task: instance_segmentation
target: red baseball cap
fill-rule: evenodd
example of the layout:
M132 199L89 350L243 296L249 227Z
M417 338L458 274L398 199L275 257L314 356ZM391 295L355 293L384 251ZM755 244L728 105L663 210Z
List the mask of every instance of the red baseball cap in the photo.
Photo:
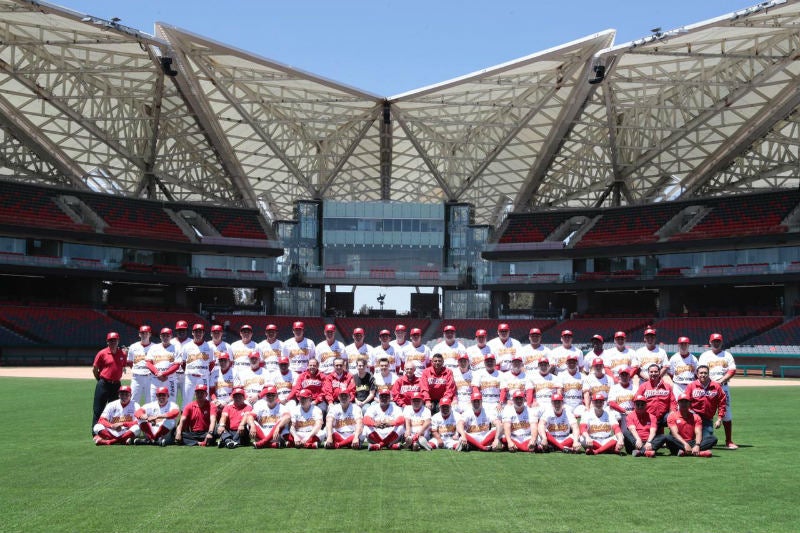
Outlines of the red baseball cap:
M510 327L509 324L505 323L502 323L498 325L498 331L510 331Z
M645 396L641 394L636 394L633 401L636 402L646 402L647 400Z
M231 396L237 395L238 394L245 395L246 393L244 389L240 387L237 387L232 390Z
M406 330L406 326L402 324L397 324L395 327L395 332L400 331L405 332Z
M439 402L439 404L440 406L445 405L452 405L452 400L449 398L451 397L443 397Z
M324 332L335 332L336 330L336 326L333 324L326 324L324 328Z
M298 397L303 398L312 398L313 396L312 392L308 389L306 388L302 388L298 393Z
M517 353L513 354L511 360L512 362L516 361L520 361L521 362L523 360L521 354Z
M578 356L574 354L571 354L567 356L565 360L568 361L572 360L577 362L579 360Z
M251 359L256 358L260 359L261 357L260 353L257 351L254 350L249 352L248 357L249 358Z
M495 354L491 353L489 353L484 356L484 361L492 360L496 360L496 358Z
M604 401L606 400L606 396L602 393L595 393L592 397L592 401L597 401L601 400Z
M288 357L284 356L280 356L277 361L279 365L280 364L290 364L290 360Z
M385 395L391 396L391 391L389 387L385 386L382 386L378 387L378 396Z
M276 396L278 392L277 389L274 385L265 386L260 395L265 396L271 394L276 394Z
M384 329L379 332L379 336L390 335L391 335L391 332L389 330L385 329Z
M269 324L265 326L265 331L277 331L278 329L276 325L274 324Z
M251 330L251 332L253 328L248 324L245 324L240 327L240 331L245 330Z
M192 331L205 330L205 328L203 324L201 323L195 323L192 327Z
M460 353L458 357L458 360L463 360L461 359L469 360L469 355L464 352L462 353Z
M176 330L181 329L188 329L188 322L184 320L180 320L176 322L175 328Z
M413 400L422 400L423 398L422 392L416 391L412 393L411 398Z
M525 397L525 393L523 390L519 389L515 389L512 394L512 398Z
M620 369L618 372L620 375L624 373L630 375L628 376L633 375L634 371L634 369L630 367L627 367Z
M354 329L352 333L354 335L361 334L359 335L364 335L365 333L363 328L359 327L358 327Z
M602 358L598 357L597 357L592 360L592 366L605 366L605 364Z
M119 388L118 392L126 392L131 393L132 391L131 387L127 385L124 385Z
M542 333L540 329L538 328L531 328L529 332L529 335L541 335Z
M119 340L120 336L119 337L119 333L113 331L108 333L106 339L109 340L115 339Z
M598 334L596 334L592 336L592 340L598 340L602 343L604 342L604 338L600 335Z
M166 387L160 387L156 389L156 395L159 395L164 394L169 395L169 389Z
M139 331L140 333L147 332L151 332L151 327L148 325L143 325L139 327Z
M482 395L481 392L477 391L473 391L471 394L471 400L480 400L482 399Z
M297 321L293 323L292 327L293 331L295 329L304 329L304 323L301 321Z
M691 401L691 399L687 394L683 393L682 393L678 396L677 400L680 401Z
M230 360L230 356L227 352L223 352L216 358L219 360Z
M537 365L546 364L550 365L549 364L549 359L546 357L540 357L537 361Z
M211 327L211 331L212 333L217 332L222 332L223 330L223 329L222 325L216 324L218 325L214 325Z
M418 335L422 335L422 330L418 328L413 328L412 330L411 328L410 334L411 336Z
M626 333L623 331L618 331L614 334L614 338L626 338Z
M446 324L443 330L445 332L451 331L455 332L456 330L455 326L448 324L447 326Z
M207 386L203 384L200 384L195 387L195 392L202 391L206 392L208 391L208 387Z
M160 330L160 335L165 335L163 334L172 335L172 331L170 328L166 327L165 327Z
M680 344L684 343L688 344L690 343L690 339L688 337L682 336L684 337L679 337L677 342Z
M656 335L656 331L654 328L650 327L649 327L644 331L644 335Z
M484 329L477 329L475 333L475 337L487 336L487 331Z
M723 339L722 335L719 333L714 333L710 335L709 342L716 340L722 341Z
M556 392L551 395L551 402L554 401L563 401L564 399L563 394L558 392Z
M561 332L561 336L573 336L573 332L570 330L566 329Z

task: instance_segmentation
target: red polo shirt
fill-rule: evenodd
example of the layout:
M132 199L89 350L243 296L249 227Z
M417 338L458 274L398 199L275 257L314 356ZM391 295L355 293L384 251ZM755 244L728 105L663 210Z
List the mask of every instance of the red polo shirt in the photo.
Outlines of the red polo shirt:
M115 382L120 381L122 377L124 368L126 366L127 356L119 347L113 353L110 348L106 347L97 353L94 360L93 366L100 370L99 374L102 379Z

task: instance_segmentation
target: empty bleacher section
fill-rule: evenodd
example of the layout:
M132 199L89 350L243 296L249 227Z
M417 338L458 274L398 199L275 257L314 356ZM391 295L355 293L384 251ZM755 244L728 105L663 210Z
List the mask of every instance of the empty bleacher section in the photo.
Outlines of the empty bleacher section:
M549 211L547 212L521 213L513 213L509 214L506 227L499 239L498 242L502 244L509 243L525 243L542 242L560 225L576 213L569 211Z
M800 346L800 316L782 324L772 329L758 335L747 340L747 344L754 345L787 345Z
M60 347L92 347L98 349L103 347L106 334L110 331L118 331L124 344L129 344L138 340L136 328L125 324L94 309L1 305L0 310L0 325L38 344Z
M154 334L153 339L157 340L158 331L164 327L168 327L173 330L176 323L181 320L187 321L190 329L194 323L202 323L206 328L207 334L209 330L209 322L200 316L191 312L173 312L153 310L140 310L110 309L106 312L111 317L132 327L137 328L141 325L150 325Z
M0 224L25 227L46 228L64 231L77 231L82 232L93 231L92 227L85 224L77 223L65 213L53 199L53 194L50 189L8 182L3 182L0 186L2 190L0 197Z
M259 342L265 338L265 327L269 324L275 324L278 329L278 339L284 340L293 337L292 326L293 322L298 320L304 323L306 337L318 343L324 339L325 320L318 317L300 317L228 314L215 314L213 323L225 326L229 337L235 340L239 338L238 333L241 326L248 323L254 330L254 340Z
M669 318L658 321L652 325L657 329L658 340L667 344L675 343L680 336L688 336L694 344L701 345L708 344L709 335L715 332L723 334L724 346L730 346L738 344L779 325L783 320L779 317L759 317L746 316L742 317L701 317ZM635 333L637 340L642 338L643 331Z
M351 318L336 318L335 323L341 336L349 342L352 342L352 331L357 327L363 328L365 332L365 342L373 346L379 343L378 335L381 330L387 329L393 333L396 325L401 324L405 325L409 334L412 328L418 328L422 330L424 341L435 334L431 332L426 332L432 322L428 319L410 318L403 317L386 319L382 318L353 317Z
M37 343L7 328L0 326L0 346L9 346L16 347L20 346L25 347L35 346Z
M653 322L653 318L575 318L561 322L554 328L543 332L543 344L560 344L560 333L564 330L569 330L573 332L573 344L581 346L589 344L593 335L598 334L602 335L607 345L613 344L613 336L616 331L624 331L628 334L635 330L642 329Z
M73 194L78 197L102 218L107 225L102 231L107 234L180 242L189 242L188 238L174 222L164 210L163 204L157 202L132 199L128 198L124 199L101 195L89 194Z
M544 333L556 324L556 320L540 319L525 320L523 319L510 319L506 320L492 319L442 319L441 324L442 329L445 325L452 325L456 327L456 331L457 337L467 339L474 339L475 332L479 329L486 329L489 340L497 336L497 329L500 323L504 323L508 324L510 329L510 336L525 344L530 342L528 337L530 329L535 327L540 329ZM431 331L427 337L431 339L442 336L442 331Z
M655 242L660 238L655 233L680 210L682 206L668 203L645 206L639 206L605 211L602 216L580 240L575 248L599 246L620 245Z
M267 240L268 238L258 219L258 212L254 210L193 205L189 208L203 217L219 232L222 237L231 238L244 239Z

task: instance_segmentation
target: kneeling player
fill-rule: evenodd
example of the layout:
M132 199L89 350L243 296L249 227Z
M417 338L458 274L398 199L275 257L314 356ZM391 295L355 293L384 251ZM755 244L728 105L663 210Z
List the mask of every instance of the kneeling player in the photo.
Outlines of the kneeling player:
M360 448L363 426L361 409L351 401L350 389L339 389L338 396L339 403L329 407L326 420L327 437L324 446L329 449L349 447L356 449Z
M614 453L625 455L623 436L616 416L605 407L605 396L599 393L592 396L592 407L585 412L581 420L580 428L587 455L597 455L605 453Z
M369 444L369 450L374 451L382 449L392 449L397 450L401 448L402 438L405 432L405 421L401 409L392 400L390 389L384 386L378 389L378 395L379 401L372 404L363 419L366 437Z
M180 414L180 410L177 404L169 400L171 390L167 387L160 387L155 390L156 400L146 404L136 411L135 415L139 421L139 426L145 438L136 438L133 444L157 444L165 446L174 442L171 431L177 426L177 418Z
M498 419L492 420L482 405L482 396L480 392L474 391L471 396L471 409L464 413L461 419L458 421L457 426L461 439L462 449L465 451L472 449L483 451L488 451L499 450L501 446L497 429L500 424ZM495 428L491 429L494 424Z
M252 410L248 415L248 423L250 427L250 437L254 441L253 445L256 449L267 448L281 448L285 443L285 437L288 433L288 427L290 419L290 415L286 407L277 400L277 388L271 385L266 387L263 392L265 397L257 401Z
M551 395L551 407L545 409L539 420L538 434L543 441L547 441L546 451L554 449L567 453L578 452L581 447L579 441L579 430L577 422L573 414L564 408L564 397L559 391Z
M233 449L250 443L249 434L246 427L248 415L252 410L252 406L246 402L246 391L242 388L238 387L231 390L232 402L224 406L220 418L216 431L219 435L218 448L224 448Z
M134 414L139 410L139 405L131 401L131 387L126 385L119 388L119 399L109 403L105 406L97 423L93 428L95 445L132 444L134 438L141 433Z
M439 412L433 415L431 421L431 438L428 442L433 449L448 449L460 451L462 447L457 429L457 418L455 413L451 406L453 400L449 397L444 397L439 402Z
M315 449L319 447L323 417L322 412L312 401L313 393L307 389L301 389L296 396L299 398L299 404L292 408L290 433L288 440L289 446L300 448Z
M533 414L533 409L529 409L525 403L525 391L517 389L512 394L512 404L505 406L502 412L503 438L509 452L523 451L534 452L537 447L538 421Z

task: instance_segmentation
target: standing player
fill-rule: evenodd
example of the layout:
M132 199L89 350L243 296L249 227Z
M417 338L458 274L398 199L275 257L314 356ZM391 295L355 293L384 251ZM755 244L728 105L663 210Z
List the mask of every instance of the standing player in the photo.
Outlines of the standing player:
M408 355L413 349L412 343L406 339L407 333L407 327L403 324L397 324L394 331L395 339L391 343L395 352L402 362L403 367L406 364ZM417 370L418 368L417 377L419 378L424 367L428 363L425 361L421 361L417 358L418 363L422 362L422 365L418 364Z
M550 372L551 365L549 360L545 358L541 358L538 363L538 371L535 372L528 376L526 389L528 406L537 408L534 411L537 418L540 417L544 410L551 406L551 397L562 387L562 380Z
M461 445L457 428L457 418L454 411L451 406L452 401L449 397L445 397L439 403L439 412L433 415L431 421L431 437L429 443L433 449L448 449L457 451L461 451Z
M127 365L132 367L131 385L132 393L132 399L135 403L139 403L143 404L151 402L154 398L150 393L152 371L148 368L146 359L147 353L152 346L150 341L151 335L151 327L148 325L143 325L139 327L139 338L140 340L130 345L127 352ZM144 400L140 402L143 396Z
M188 323L184 320L178 320L175 325L175 336L171 341L175 347L175 351L176 359L181 362L181 367L175 372L176 384L176 388L182 394L181 404L184 405L191 401L194 396L193 394L186 398L183 397L183 392L185 388L185 359L182 354L183 347L192 342L192 338L189 336Z
M603 357L607 369L607 373L610 373L616 384L619 380L619 370L630 368L638 369L640 363L636 352L626 346L626 335L624 331L617 331L614 338L615 346L611 350L607 350Z
M96 384L94 395L92 429L94 435L94 429L106 405L110 402L116 401L119 396L119 391L124 368L126 364L126 353L119 346L119 333L111 331L107 335L107 347L97 353L94 360L92 369Z
M94 440L96 445L132 444L135 437L141 433L134 414L139 410L139 405L131 401L131 386L119 386L119 399L105 405L97 422L93 427Z
M210 381L211 385L210 390L211 401L217 409L217 414L220 415L224 407L230 403L233 399L231 395L234 387L234 376L233 367L230 354L224 351L220 353L216 364L211 372Z
M501 409L500 404L501 375L496 366L495 354L491 353L486 356L484 363L485 369L475 372L472 383L473 393L479 393L482 400L482 408L486 411L491 421L499 418ZM471 397L472 408L475 406L473 398Z
M560 373L566 371L567 367L566 362L568 356L573 355L578 359L578 368L584 368L584 357L582 351L576 347L572 345L573 336L573 332L569 329L561 331L561 346L554 348L550 351L551 373L558 375Z
M232 449L249 444L249 435L246 424L248 416L248 413L252 411L252 406L245 401L246 394L244 389L240 388L235 388L232 392L232 401L222 409L216 431L218 435L218 447Z
M164 327L160 332L161 344L152 344L147 354L146 359L149 368L152 374L151 383L151 396L155 396L156 389L165 386L169 389L169 401L177 403L177 383L176 372L182 367L176 356L176 346L171 342L172 336L172 329Z
M223 340L223 326L218 324L211 327L211 340L209 344L213 350L216 359L219 359L221 354L226 353L230 356L230 360L233 361L233 353L229 344Z
M259 365L261 362L261 354L256 349L258 345L252 340L253 334L253 329L249 324L243 324L239 330L240 340L233 342L230 346L230 352L233 358L234 374L235 379L239 372L247 369L251 366L250 355L255 350L259 357Z
M478 329L475 333L476 344L467 348L467 354L469 357L470 367L473 372L476 372L484 369L484 358L490 353L492 353L490 348L487 343L487 331L483 329Z
M241 388L245 391L246 396L246 400L250 405L254 405L258 400L262 391L272 381L271 376L261 365L261 354L256 350L252 350L249 355L250 366L244 368L240 367L234 371L234 387Z
M296 401L291 399L290 395L297 381L298 375L290 369L290 360L286 357L282 355L277 359L278 370L269 374L268 379L276 388L278 392L278 399L281 404L286 406L290 411L295 406Z
M585 409L586 399L586 395L583 390L585 377L578 367L578 356L573 354L566 357L567 371L560 373L557 377L559 381L559 387L564 399L564 406L576 419L580 419Z
M323 423L323 416L321 410L312 403L312 392L306 389L301 389L298 393L299 404L292 409L290 415L290 433L287 438L289 446L298 448L315 449L319 447L320 443L320 436Z
M505 406L502 412L503 436L509 452L524 451L533 452L537 449L538 426L538 420L525 405L525 392L517 389L512 392L512 404Z
M379 401L372 404L363 419L365 430L370 451L375 451L383 449L390 449L397 450L401 449L401 441L405 432L405 421L401 408L391 401L391 391L386 387L378 388Z
M366 365L369 372L373 373L376 366L372 346L364 342L364 332L363 328L358 327L353 330L352 336L353 338L353 343L345 347L345 352L347 355L348 368L351 373L355 374L357 371L357 362L359 358L366 358Z
M355 449L360 449L363 429L363 415L360 408L351 402L351 395L348 390L340 389L338 396L338 402L330 406L326 418L326 427L327 437L324 446L329 449L338 449L348 447Z
M180 410L177 404L169 399L169 389L165 387L158 387L155 392L156 400L148 403L137 410L135 414L144 437L135 439L133 444L157 444L163 447L174 442L171 433L176 427L177 418L180 414Z
M499 335L488 342L491 353L494 353L497 359L497 364L499 372L506 372L510 370L511 366L511 361L516 354L520 351L522 347L520 342L516 339L510 337L510 326L506 323L502 323L498 326L497 333Z
M195 391L198 385L204 385L208 391L210 377L210 373L214 366L215 362L213 349L204 340L204 326L200 323L195 323L192 328L192 341L184 345L181 351L181 356L185 365L185 384L183 394L184 402L188 404L188 399L192 397L192 391Z
M288 434L288 429L290 418L290 414L286 407L277 401L277 389L273 386L267 386L264 390L264 398L257 401L252 410L248 415L247 423L250 429L250 435L254 448L258 449L267 448L279 448L285 446L285 439Z
M665 381L667 385L672 386L672 381L667 374L669 367L669 360L666 351L656 345L656 329L649 327L645 329L644 336L645 346L641 347L636 353L637 363L639 370L639 376L640 384L649 378L649 366L654 363L659 366L659 374Z
M449 324L444 326L443 332L444 336L444 340L435 345L431 352L442 354L444 361L444 365L452 370L458 366L458 359L462 354L466 354L466 348L461 342L456 339L456 330L455 326Z
M316 357L320 364L320 372L325 375L331 374L334 370L334 362L336 358L346 359L345 345L335 338L336 328L335 324L326 324L324 328L324 333L325 339L316 345L315 350Z
M418 328L413 328L410 333L411 338L411 342L406 344L404 351L404 359L407 365L409 361L414 361L417 365L417 377L421 378L423 373L431 364L431 350L427 345L422 343L422 331Z
M373 356L380 366L380 361L384 359L388 360L388 367L391 372L396 375L402 370L402 362L395 349L390 342L391 334L388 329L384 329L379 332L379 344L373 348Z
M283 344L277 337L278 329L275 324L268 324L265 328L265 334L266 338L257 345L257 349L261 354L265 369L269 372L278 372L278 359L282 356Z
M688 337L679 337L678 342L679 350L669 359L668 372L672 379L673 383L673 393L676 398L685 392L687 386L696 379L696 371L698 364L697 358L689 352L690 340Z
M605 453L615 453L624 455L624 445L623 436L616 417L605 406L605 396L597 393L592 399L592 408L588 409L581 420L580 429L587 455L597 455Z
M557 392L551 396L551 408L545 409L539 419L538 436L542 440L545 451L556 449L565 453L577 453L581 447L579 440L579 428L576 420L572 414L564 408L563 396Z
M410 404L405 407L403 411L406 427L405 433L406 437L406 446L413 451L419 451L420 449L431 450L432 448L428 442L430 437L431 413L429 409L423 404L423 395L419 392L414 392L411 396Z
M470 366L470 359L466 353L459 356L458 363L458 367L452 371L456 392L455 410L460 414L465 412L471 408L471 402L473 373Z
M605 361L607 352L604 348L604 338L598 334L594 334L591 339L592 349L586 352L584 356L584 366L583 370L588 374L592 371L588 363L598 357L603 358Z
M727 408L727 396L720 384L710 379L709 368L701 364L697 369L698 379L687 386L685 393L691 400L691 410L700 416L702 421L702 431L703 439L713 435L714 428L718 428L726 416ZM714 416L716 412L718 420L714 424Z
M550 349L541 344L542 334L540 328L530 328L529 335L530 344L523 346L521 350L523 364L526 373L531 373L537 371L538 364L538 360L543 357L550 359Z
M293 322L293 337L283 342L282 355L290 359L290 369L299 374L306 371L310 360L316 358L314 342L304 336L304 323L300 321Z
M710 337L709 342L712 348L701 354L698 360L698 364L707 366L709 371L709 375L712 380L721 385L727 399L727 409L722 419L722 423L726 437L726 448L732 450L739 448L732 440L732 425L731 398L730 392L728 384L736 372L736 365L732 354L728 351L723 349L722 345L723 339L721 333L713 333Z

